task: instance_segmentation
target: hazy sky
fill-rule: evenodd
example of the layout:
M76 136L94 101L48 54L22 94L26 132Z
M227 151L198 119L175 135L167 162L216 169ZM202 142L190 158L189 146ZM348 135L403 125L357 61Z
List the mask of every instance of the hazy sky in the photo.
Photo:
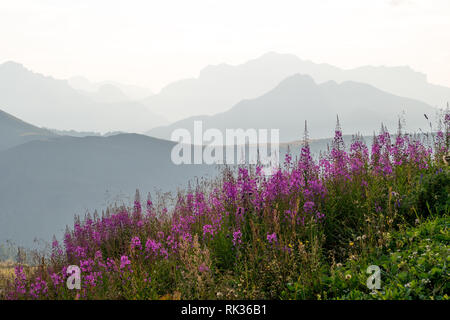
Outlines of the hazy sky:
M268 51L295 54L301 58L348 68L364 65L409 65L416 70L428 74L430 82L450 86L450 0L296 0L292 1L276 0L176 0L153 1L141 0L0 0L0 63L9 60L20 62L34 71L61 78L83 75L94 81L113 80L146 86L156 91L169 82L183 78L197 76L201 68L209 64L227 63L238 64L257 57Z

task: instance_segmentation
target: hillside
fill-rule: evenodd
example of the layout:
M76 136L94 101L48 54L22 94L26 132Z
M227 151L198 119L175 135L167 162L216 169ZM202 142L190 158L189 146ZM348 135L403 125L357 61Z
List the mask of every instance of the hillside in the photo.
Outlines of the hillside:
M46 140L52 137L56 137L57 135L49 130L44 129L36 127L21 120L1 110L0 111L0 151L31 141L38 140Z

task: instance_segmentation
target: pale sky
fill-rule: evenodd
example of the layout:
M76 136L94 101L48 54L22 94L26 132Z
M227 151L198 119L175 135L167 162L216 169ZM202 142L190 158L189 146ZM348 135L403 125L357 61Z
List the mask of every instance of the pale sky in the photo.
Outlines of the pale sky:
M34 71L59 78L82 75L93 81L112 80L149 87L156 92L163 86L178 79L198 76L199 71L207 65L220 63L239 64L270 51L294 54L303 59L349 68L365 65L408 65L416 70L427 74L430 82L450 86L450 0L273 0L269 1L261 0L166 0L162 1L130 0L0 0L0 63L11 60L21 63Z

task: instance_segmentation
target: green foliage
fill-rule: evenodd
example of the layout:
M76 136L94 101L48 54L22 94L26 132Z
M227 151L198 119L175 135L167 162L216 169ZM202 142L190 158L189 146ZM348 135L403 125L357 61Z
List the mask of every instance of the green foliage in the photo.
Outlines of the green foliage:
M216 268L221 271L226 270L232 269L236 260L236 256L237 254L236 250L233 245L232 240L229 233L227 234L223 232L219 232L213 239L211 244L212 252L212 256L216 262Z
M367 256L352 257L343 264L339 263L327 268L322 268L320 291L311 292L311 286L305 286L296 282L287 286L292 296L308 294L309 298L340 299L448 299L450 291L449 275L447 266L450 261L449 251L450 233L448 229L450 222L449 215L441 217L434 217L414 227L410 227L393 233L381 252ZM381 267L381 289L373 291L367 288L366 281L370 274L365 273L369 265L375 265Z
M449 212L450 208L450 171L446 167L445 170L438 170L434 173L423 176L420 181L420 187L417 193L417 207L418 211L425 213L431 210L441 214Z

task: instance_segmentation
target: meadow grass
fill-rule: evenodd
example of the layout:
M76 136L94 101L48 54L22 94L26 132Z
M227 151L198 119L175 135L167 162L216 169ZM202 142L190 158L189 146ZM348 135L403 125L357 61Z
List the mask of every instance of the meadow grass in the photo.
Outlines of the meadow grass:
M5 293L5 291L9 284L14 280L15 274L14 269L16 265L16 263L12 261L2 261L4 262L0 262L0 299Z

